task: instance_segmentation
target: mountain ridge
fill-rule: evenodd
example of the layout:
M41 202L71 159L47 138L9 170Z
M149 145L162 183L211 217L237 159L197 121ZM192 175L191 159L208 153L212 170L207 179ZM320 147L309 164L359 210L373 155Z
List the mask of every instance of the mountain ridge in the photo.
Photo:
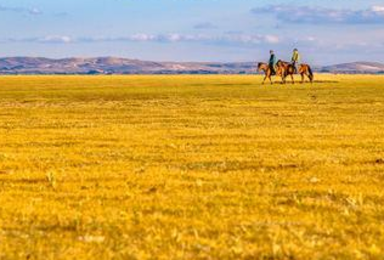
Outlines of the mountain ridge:
M0 74L83 74L252 74L256 73L256 66L257 62L160 62L114 57L98 57L90 58L74 57L58 59L53 59L42 57L6 57L0 59ZM344 63L319 67L315 67L313 71L325 73L340 73L355 74L359 73L366 74L384 74L384 64L377 62L369 62L362 61L358 62Z

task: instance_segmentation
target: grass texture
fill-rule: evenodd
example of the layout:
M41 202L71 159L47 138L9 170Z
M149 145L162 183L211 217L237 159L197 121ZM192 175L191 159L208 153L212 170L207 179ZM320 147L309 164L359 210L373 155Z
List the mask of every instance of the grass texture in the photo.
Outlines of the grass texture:
M315 84L277 85L261 85L262 77L256 76L2 76L0 82L0 259L299 259L384 259L384 76L317 75Z

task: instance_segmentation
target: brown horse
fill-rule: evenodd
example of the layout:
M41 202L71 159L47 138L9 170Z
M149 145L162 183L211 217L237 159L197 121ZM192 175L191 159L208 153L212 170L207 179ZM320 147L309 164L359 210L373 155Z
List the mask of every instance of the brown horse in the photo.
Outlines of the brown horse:
M291 63L285 62L281 60L280 59L277 63L277 67L282 68L284 72L284 74L282 78L283 79L283 83L286 83L286 79L289 74L290 76L293 84L295 84L293 75L295 74L295 68Z
M312 84L314 79L314 75L312 70L310 66L307 64L301 64L299 67L299 74L300 74L302 79L301 83L304 83L304 75L306 75L309 79L311 84Z
M295 83L293 75L296 73L296 70L293 64L279 60L277 64L278 67L283 69L284 73L283 78L283 83L286 83L286 77L290 76L293 84ZM300 82L303 83L304 83L304 76L307 76L312 84L313 82L314 76L311 67L307 64L301 64L299 67L298 72L301 76L302 81Z
M265 75L265 77L262 83L263 84L265 83L266 79L269 79L271 84L273 84L272 77L273 75L280 76L282 77L282 81L283 80L284 72L282 68L277 67L275 74L273 74L272 70L268 64L260 62L259 64L258 62L258 72L264 71ZM283 83L283 81L281 82Z

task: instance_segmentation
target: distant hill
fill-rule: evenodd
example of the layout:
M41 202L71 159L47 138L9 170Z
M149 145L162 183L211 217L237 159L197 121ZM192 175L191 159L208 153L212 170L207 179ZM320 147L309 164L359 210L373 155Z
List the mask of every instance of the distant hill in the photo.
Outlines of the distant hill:
M375 74L379 73L384 74L384 64L375 62L354 62L352 63L346 63L329 66L326 66L320 69L321 72L341 73L358 74L360 73L365 74L369 73L370 74Z
M54 59L27 57L11 57L7 58L0 58L0 74L250 74L256 72L256 62L221 63L215 62L157 62L111 57ZM315 68L316 72L341 73L384 73L384 64L369 62L355 62Z
M84 58L51 59L43 58L18 57L0 58L0 74L237 74L254 73L255 67L255 63L251 62L239 63L223 63L173 62L156 62L119 58L112 57Z

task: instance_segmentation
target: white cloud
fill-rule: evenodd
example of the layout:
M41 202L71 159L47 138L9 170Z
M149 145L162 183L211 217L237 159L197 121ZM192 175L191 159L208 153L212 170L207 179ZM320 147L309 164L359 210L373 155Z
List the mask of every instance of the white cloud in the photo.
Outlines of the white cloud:
M155 36L148 34L140 33L142 34L136 34L129 37L131 40L136 41L151 41L155 39Z
M280 42L280 40L278 36L272 35L266 35L265 37L265 41L272 44L276 44Z
M67 36L51 35L41 38L36 38L37 43L38 42L45 43L63 43L68 44L66 43L71 43L72 41L71 37Z
M33 15L38 15L42 14L42 11L39 9L35 7L33 8L28 10L29 13Z
M186 42L190 42L212 44L241 44L254 45L266 43L271 44L276 44L280 42L280 38L275 35L243 34L245 33L228 33L217 35L195 34L182 34L178 33L162 34L151 34L141 33L124 37L110 38L111 37L99 38L84 38L72 39L71 43L72 42L111 42L116 41L123 42L121 41L134 42L152 42L167 43Z
M58 44L81 43L113 42L143 42L166 43L175 43L182 42L197 43L215 45L246 45L253 46L263 44L276 44L280 43L280 38L276 35L245 34L243 33L226 33L218 35L192 34L182 34L178 33L164 34L152 34L140 33L122 37L83 37L79 38L62 35L50 35L42 37L24 38L19 39L13 38L0 40L0 42L32 42L46 44Z
M42 12L39 8L35 7L31 8L21 7L12 7L0 5L0 12L8 12L19 13L23 13L33 15L41 15L42 13Z
M352 24L384 24L384 6L374 6L368 9L363 10L341 9L336 9L320 7L287 5L271 5L252 9L252 13L259 15L270 14L274 15L279 20L284 22L306 24L331 24L335 23Z
M384 13L384 6L373 6L371 9L373 12Z

